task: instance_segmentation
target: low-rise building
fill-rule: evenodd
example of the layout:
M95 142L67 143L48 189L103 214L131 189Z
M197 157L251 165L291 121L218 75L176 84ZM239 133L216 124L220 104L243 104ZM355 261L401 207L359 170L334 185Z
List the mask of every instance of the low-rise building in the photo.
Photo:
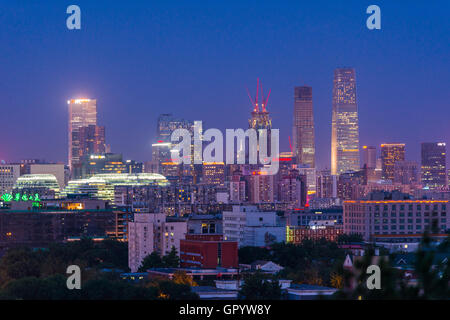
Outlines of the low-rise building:
M233 206L231 211L223 211L223 227L224 239L227 240L237 241L240 247L243 246L266 246L278 242L285 241L286 233L286 225L284 219L278 216L275 211L261 211L255 206Z
M349 200L344 202L344 232L348 234L355 233L361 234L365 241L371 241L379 235L390 236L399 236L417 234L421 234L427 230L437 233L446 233L450 228L450 220L447 213L447 208L450 202L445 200L440 201L435 200Z
M238 247L236 241L223 241L223 235L187 234L185 239L180 241L180 253L181 267L215 268L219 267L230 268L238 268Z

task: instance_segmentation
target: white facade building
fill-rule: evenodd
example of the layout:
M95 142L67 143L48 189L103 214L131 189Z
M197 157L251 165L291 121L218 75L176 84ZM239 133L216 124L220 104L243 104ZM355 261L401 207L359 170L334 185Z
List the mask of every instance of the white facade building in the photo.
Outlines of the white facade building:
M30 164L29 166L30 174L51 174L55 176L58 182L61 191L62 190L63 190L67 182L66 179L65 169L65 165L63 164Z
M180 240L185 238L187 231L187 222L183 221L171 222L166 222L166 216L162 213L136 213L134 216L134 221L128 224L129 235L128 233L128 254L129 266L132 272L136 272L139 268L144 258L148 255L155 251L163 255L167 255L174 246L179 254L180 247Z
M233 206L232 211L223 211L223 227L224 239L238 242L239 247L246 246L265 246L271 243L285 241L286 235L286 230L285 226L275 212L260 212L256 206Z

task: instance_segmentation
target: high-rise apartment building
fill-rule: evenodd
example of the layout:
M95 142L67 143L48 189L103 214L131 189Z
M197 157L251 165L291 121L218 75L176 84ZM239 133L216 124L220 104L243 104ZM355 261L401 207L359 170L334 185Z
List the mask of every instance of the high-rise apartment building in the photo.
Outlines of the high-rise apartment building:
M313 111L312 88L307 86L302 86L300 87L295 87L294 94L294 104L293 133L294 151L298 163L309 166L311 168L315 168L315 145L314 122Z
M422 170L421 178L423 186L431 189L442 188L447 186L446 168L446 144L443 142L439 142L435 143L421 143L421 172Z
M134 221L128 223L129 228L128 245L128 260L129 266L132 272L136 272L139 268L144 258L153 252L158 252L161 256L168 254L174 246L178 253L180 252L180 240L185 238L187 231L187 221L179 221L167 222L165 214L161 213L140 213L134 215Z
M358 171L360 167L359 162L359 135L358 112L356 97L356 83L355 70L352 68L339 68L334 71L332 114L332 128L331 151L331 174L335 175L343 173L347 171Z
M260 171L256 171L250 176L249 189L249 197L250 203L256 204L263 203L273 203L274 201L275 188L274 183L274 176L266 174Z
M80 127L87 127L91 125L96 126L97 124L97 116L96 99L72 99L67 101L69 108L68 137L68 164L71 170L72 170L74 164L80 163L80 150L81 146Z
M387 144L382 144L381 147L382 174L382 179L389 180L393 181L395 175L394 170L394 166L397 161L405 161L405 144L395 143L391 143Z

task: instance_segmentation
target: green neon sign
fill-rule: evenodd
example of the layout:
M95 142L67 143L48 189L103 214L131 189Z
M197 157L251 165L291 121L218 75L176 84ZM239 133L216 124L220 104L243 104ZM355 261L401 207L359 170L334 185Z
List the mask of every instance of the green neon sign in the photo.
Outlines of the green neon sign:
M1 196L1 200L2 200L6 202L10 202L13 198L13 196L12 195L7 193L8 194L4 194Z
M41 201L39 194L37 193L33 195L22 194L18 193L13 194L9 193L4 193L0 198L2 200L5 202L9 202L13 201L18 202L22 201L22 202L26 201L30 201L39 202Z

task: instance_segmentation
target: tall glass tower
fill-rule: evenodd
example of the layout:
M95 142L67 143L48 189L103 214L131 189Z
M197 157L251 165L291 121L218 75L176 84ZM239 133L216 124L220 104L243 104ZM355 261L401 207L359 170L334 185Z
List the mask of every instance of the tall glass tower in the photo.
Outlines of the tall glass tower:
M305 165L311 168L315 168L315 145L314 122L313 111L312 88L307 86L303 86L294 88L294 117L293 130L294 154L297 159L297 163Z
M80 128L92 125L97 126L97 118L96 99L72 99L67 101L69 109L68 134L68 164L72 171L74 164L75 164L80 162L81 146L80 137Z
M359 160L359 135L358 112L356 98L356 85L355 70L352 68L337 68L334 73L332 111L332 128L331 151L331 175L341 174L347 171L357 171L360 169Z
M446 144L443 142L438 142L434 143L421 143L421 171L422 175L421 178L423 186L431 189L435 189L442 188L447 186L446 165Z

